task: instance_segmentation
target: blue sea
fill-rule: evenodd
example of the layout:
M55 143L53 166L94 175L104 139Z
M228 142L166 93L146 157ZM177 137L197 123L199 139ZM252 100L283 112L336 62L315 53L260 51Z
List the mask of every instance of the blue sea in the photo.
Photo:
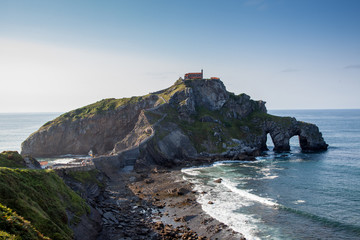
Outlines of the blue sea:
M40 128L44 124L60 115L60 113L0 113L0 152L7 150L16 151L20 152L21 148L21 143L31 134Z
M58 117L62 113L0 113L0 152L9 150L21 152L21 143L34 132L38 130L45 123ZM88 156L83 156L65 155L61 156L49 158L42 158L36 159L41 162L48 162L42 166L44 167L49 166L56 164L65 164L75 160L78 158L88 158Z
M265 156L260 157L254 162L218 162L212 165L195 168L183 169L184 178L194 183L199 193L206 192L198 197L203 209L211 216L225 223L233 229L244 234L247 239L360 239L360 110L283 110L279 111L269 111L270 115L291 116L299 120L314 123L318 126L325 140L330 145L328 151L319 153L301 153L297 135L291 139L291 152L277 154L272 151L273 145L269 135L267 143L270 151L265 152ZM220 184L213 181L219 178L224 179ZM207 204L210 200L215 204Z
M269 111L270 114L295 117L299 120L317 124L325 140L329 145L328 151L319 153L302 153L296 136L291 139L291 152L277 154L272 151L272 142L268 136L268 145L270 150L253 162L218 162L210 166L183 169L184 178L194 183L199 193L198 201L208 214L226 224L235 230L244 234L247 239L360 239L360 110L284 110L280 111ZM0 118L0 151L9 150L20 151L22 141L48 121L57 117L60 113L43 113L9 114L1 113ZM224 179L221 183L213 183L218 178ZM210 200L215 204L207 204Z

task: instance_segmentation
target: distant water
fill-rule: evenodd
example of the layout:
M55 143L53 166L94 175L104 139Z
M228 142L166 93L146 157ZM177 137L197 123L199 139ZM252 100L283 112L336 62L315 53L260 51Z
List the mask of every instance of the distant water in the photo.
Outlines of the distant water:
M21 148L21 144L29 135L37 130L44 124L60 115L59 113L0 113L0 152L7 150L17 151L20 152Z
M302 153L296 136L291 139L291 151L283 154L276 154L270 150L266 156L260 157L254 162L219 162L212 165L197 168L183 169L184 177L195 184L198 191L207 193L200 195L198 200L206 212L245 235L247 239L360 239L360 110L294 110L292 111L269 111L270 114L296 117L296 119L317 124L325 140L330 146L328 151L320 153ZM223 178L222 183L214 183L213 180ZM269 135L268 146L273 146ZM208 204L210 200L215 204Z
M21 148L21 143L34 132L38 130L41 126L47 122L56 118L61 113L0 113L0 152L9 150L14 151L18 151L20 154ZM36 160L42 161L46 161L48 162L47 166L50 166L54 164L58 164L67 163L76 159L76 156L69 155L67 156L63 156L52 158L40 158ZM85 156L80 156L83 158Z

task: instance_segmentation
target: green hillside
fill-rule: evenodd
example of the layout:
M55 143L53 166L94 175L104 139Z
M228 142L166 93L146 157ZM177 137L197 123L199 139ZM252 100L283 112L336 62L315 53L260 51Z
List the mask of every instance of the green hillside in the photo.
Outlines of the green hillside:
M0 220L0 236L4 239L11 235L13 239L41 239L41 234L37 234L37 230L41 233L53 239L72 239L73 233L68 224L69 222L75 224L79 222L82 215L90 211L85 201L67 186L65 184L61 178L52 171L48 170L34 170L16 169L0 167L0 215L2 216ZM30 234L26 229L30 229L33 233ZM68 218L71 214L71 219Z

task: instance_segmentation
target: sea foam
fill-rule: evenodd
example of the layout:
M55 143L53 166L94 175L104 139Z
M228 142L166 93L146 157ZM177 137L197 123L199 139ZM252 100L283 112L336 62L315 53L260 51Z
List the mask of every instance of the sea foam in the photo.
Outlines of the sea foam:
M280 205L273 201L273 199L261 197L251 193L245 190L240 189L236 187L235 183L232 182L228 180L224 179L222 182L223 185L234 193L238 194L240 197L246 199L246 200L255 201L266 205L276 207Z

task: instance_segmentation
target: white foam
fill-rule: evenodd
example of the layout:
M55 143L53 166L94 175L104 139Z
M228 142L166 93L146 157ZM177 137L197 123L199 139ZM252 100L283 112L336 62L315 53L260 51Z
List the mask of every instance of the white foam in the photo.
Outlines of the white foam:
M303 200L299 199L301 200L297 200L292 203L296 204L301 204L306 202L307 201Z
M197 201L202 205L202 209L212 217L223 223L227 225L232 229L244 235L248 239L259 240L257 239L261 239L255 236L258 231L256 224L260 221L252 215L244 214L238 212L234 213L237 209L250 205L248 201L239 201L239 198L231 191L226 191L220 183L214 188L209 186L199 185L195 188L199 192L207 192L207 194L203 194L198 197ZM213 204L208 204L209 200L213 202Z
M272 175L272 170L275 170L272 168L263 168L259 171L264 175L264 177L258 178L255 179L258 180L269 180L274 179L278 177L277 175Z
M235 184L225 179L225 180L222 181L222 184L233 192L239 195L243 198L245 198L249 200L259 202L259 203L274 207L279 206L273 199L261 197L251 193L245 190L239 189L235 186L234 186Z
M71 162L77 159L73 158L63 158L61 159L57 159L51 162L51 163L56 164L66 164Z
M277 175L273 175L271 176L267 176L260 178L257 179L259 180L270 180L274 179L278 177Z
M201 169L209 168L209 166L202 167L182 169L184 179L195 184L195 190L199 193L203 192L206 194L199 194L197 200L201 205L203 210L212 217L225 224L235 231L242 233L246 238L256 240L261 239L257 236L261 229L261 220L257 217L259 216L241 212L247 207L257 204L261 204L267 207L277 207L278 205L273 199L258 196L248 191L236 188L240 184L232 181L241 180L250 179L254 178L244 177L237 177L231 181L222 176L220 177L223 179L221 183L214 183L213 180L206 178L199 178L198 175L202 173ZM241 166L254 168L258 171L262 172L263 178L273 179L278 176L271 175L271 169L264 169L256 165L251 163L242 164ZM218 162L216 166L225 164L228 162ZM212 178L217 179L219 176L212 175ZM203 174L208 175L208 170L203 172ZM208 183L204 186L204 179ZM213 204L209 204L209 200L213 202ZM219 171L216 175L220 175Z
M250 163L254 161L250 161L234 160L224 160L222 161L218 161L213 163L212 166L227 165L225 164L234 163Z
M196 176L200 174L201 172L199 170L191 169L183 169L181 170L184 174L185 173L192 176Z
M215 167L223 165L226 165L232 163L239 163L243 164L240 166L249 167L255 167L253 166L248 166L245 164L250 163L255 163L260 161L251 161L233 160L224 160L222 161L217 161L211 164L207 165L200 166L194 167L185 168L181 169L181 172L189 174L193 174L190 172L198 171L204 169L206 169L210 167Z

